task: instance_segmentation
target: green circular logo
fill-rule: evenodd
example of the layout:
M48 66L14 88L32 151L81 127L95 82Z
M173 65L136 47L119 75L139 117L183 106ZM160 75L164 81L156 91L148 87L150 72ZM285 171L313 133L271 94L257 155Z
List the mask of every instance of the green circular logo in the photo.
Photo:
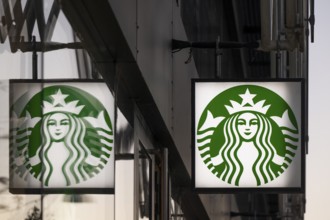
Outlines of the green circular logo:
M283 98L269 89L260 86L252 85L243 85L230 88L220 93L211 100L203 111L197 125L197 150L205 164L212 173L224 182L238 186L246 184L257 186L271 182L282 174L289 166L295 156L295 152L299 141L299 133L297 121L292 110Z
M23 94L11 107L12 116L11 143L11 159L15 172L19 174L22 178L26 178L27 171L46 186L61 187L81 183L97 175L104 167L107 163L112 152L113 144L113 129L110 117L106 109L100 101L95 97L87 92L75 87L61 85L63 86L51 86L43 89L29 100L25 106L19 108L27 97ZM22 109L19 113L17 109Z

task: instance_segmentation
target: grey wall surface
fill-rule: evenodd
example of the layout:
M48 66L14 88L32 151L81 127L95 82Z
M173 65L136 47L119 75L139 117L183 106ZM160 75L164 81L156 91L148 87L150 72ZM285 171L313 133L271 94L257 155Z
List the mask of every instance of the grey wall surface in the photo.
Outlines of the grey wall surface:
M171 43L172 37L184 40L187 39L181 19L179 6L177 0L170 1L136 0L125 0L121 1L115 0L109 0L112 9L117 18L118 22L133 53L140 69L151 93L165 122L175 141L188 170L190 170L190 77L197 77L196 69L193 62L187 65L183 62L190 56L186 52L175 54L172 58ZM189 150L181 150L184 148Z
M137 7L137 23L138 27L137 38L137 47L138 51L137 58L137 62L152 95L158 107L167 126L170 128L172 95L171 96L172 84L172 73L171 57L172 21L172 2L165 0L153 1L155 0L138 0Z
M171 127L170 121L171 123L172 83L172 67L171 50L172 28L172 2L163 0L162 1L144 0L125 0L121 1L115 0L108 0L111 6L133 54L143 75L146 82L161 113L166 124Z
M176 53L173 53L173 120L173 124L172 135L179 149L178 149L188 170L191 177L191 150L192 146L191 139L191 79L199 77L198 76L197 72L193 58L190 63L185 62L189 59L189 49L184 49ZM173 35L174 39L181 40L187 40L187 38L183 24L181 20L180 9L180 5L175 3L173 6Z
M120 1L110 0L109 1L132 52L136 55L136 60L150 91L167 126L176 144L182 158L189 173L191 169L191 95L191 78L199 77L193 60L189 63L185 63L189 57L189 50L185 49L177 53L172 54L171 45L172 38L183 40L187 40L184 27L181 18L179 1L174 0L170 1L136 0L138 1L128 0Z
M137 0L109 0L109 3L114 13L118 19L117 20L125 36L125 38L132 52L135 59L136 59L137 51L137 19L136 21L137 13Z
M181 17L181 2L176 0L169 1L161 0L157 1L151 0L127 0L121 1L109 0L112 7L131 50L134 54L139 68L150 91L164 121L173 139L188 172L191 177L191 151L192 147L191 138L191 79L199 77L193 59L187 63L186 62L189 58L189 48L176 53L172 53L171 46L172 39L187 40L187 36L185 30ZM234 207L235 201L231 195L200 195L201 199L210 218L211 219L229 219L229 212Z

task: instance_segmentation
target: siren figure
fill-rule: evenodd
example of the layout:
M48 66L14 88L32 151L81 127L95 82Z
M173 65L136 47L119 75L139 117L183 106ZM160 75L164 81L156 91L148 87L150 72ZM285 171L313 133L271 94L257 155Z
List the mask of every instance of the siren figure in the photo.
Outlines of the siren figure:
M84 106L77 106L78 101L74 101L66 103L65 99L68 95L62 94L61 90L58 90L57 93L51 96L53 103L50 103L46 101L43 102L43 117L41 123L41 133L42 143L33 157L29 158L30 165L35 166L42 163L42 171L38 174L37 178L41 180L45 186L62 187L78 183L83 181L90 177L91 174L87 167L96 166L100 163L100 158L94 157L84 141L86 134L86 122L78 116Z
M241 181L246 183L251 181L258 185L267 183L276 178L280 174L273 171L271 164L274 163L280 166L284 163L284 158L277 153L276 149L271 142L272 131L272 125L270 119L265 115L271 105L264 106L265 99L254 104L253 99L256 94L250 94L248 88L245 93L240 95L243 101L241 103L231 100L231 106L225 106L228 111L230 116L226 118L221 118L223 126L223 134L224 140L223 144L220 148L218 154L211 157L211 163L215 166L222 165L224 168L222 173L217 173L217 176L221 179L231 184L232 183L238 186ZM254 175L255 180L252 179Z

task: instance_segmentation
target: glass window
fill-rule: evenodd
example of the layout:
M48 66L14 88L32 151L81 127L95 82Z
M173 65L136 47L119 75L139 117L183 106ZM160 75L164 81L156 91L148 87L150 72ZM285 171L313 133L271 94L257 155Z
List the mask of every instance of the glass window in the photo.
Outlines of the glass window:
M142 220L152 219L152 171L153 173L152 164L152 160L151 158L144 147L140 144L139 153L139 219Z
M135 186L134 181L134 167L135 163L134 158L134 136L132 127L119 109L117 109L116 134L116 144L115 148L116 152L115 169L116 169L115 178L115 219L120 220L130 220L134 219L134 208L135 204L134 195Z
M43 59L43 74L42 78L48 79L57 78L79 78L78 73L77 62L76 51L72 49L59 49L61 50L56 50L48 52L43 53L44 58ZM55 43L70 43L74 42L74 33L71 27L66 18L62 12L60 12L54 31L51 41Z
M103 220L110 220L114 219L114 204L115 200L114 195L104 194L53 194L37 195L15 194L9 193L9 94L9 79L32 79L32 52L23 52L19 50L13 54L9 40L8 36L6 41L0 44L0 101L3 109L0 113L0 220L25 219L64 220L88 220L92 219ZM38 71L40 79L90 78L91 74L91 65L90 60L86 52L81 49L77 50L73 49L62 49L46 52L38 52ZM69 43L79 41L76 37L69 23L62 12L60 10L56 23L53 34L49 42L44 44L65 43ZM53 4L53 0L43 1L45 20L47 21L49 15ZM35 24L33 32L38 42L40 41L38 26ZM22 4L23 11L27 1L16 1ZM10 2L10 7L17 3ZM26 22L23 31L26 31ZM41 212L43 216L41 219Z

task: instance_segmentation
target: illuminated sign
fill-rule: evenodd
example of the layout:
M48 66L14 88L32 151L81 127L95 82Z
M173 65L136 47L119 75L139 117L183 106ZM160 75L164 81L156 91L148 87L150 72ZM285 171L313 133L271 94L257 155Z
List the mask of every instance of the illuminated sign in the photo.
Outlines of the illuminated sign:
M76 81L68 82L42 81L38 82L34 81L12 80L10 86L10 191L14 193L37 193L41 192L52 193L70 192L93 193L111 193L114 188L114 99L110 91L104 82L96 81Z
M193 117L193 141L194 145L193 154L193 175L194 187L198 189L226 191L226 192L256 190L275 191L300 191L304 190L304 125L304 119L303 89L301 80L261 82L222 82L195 80L193 84Z

